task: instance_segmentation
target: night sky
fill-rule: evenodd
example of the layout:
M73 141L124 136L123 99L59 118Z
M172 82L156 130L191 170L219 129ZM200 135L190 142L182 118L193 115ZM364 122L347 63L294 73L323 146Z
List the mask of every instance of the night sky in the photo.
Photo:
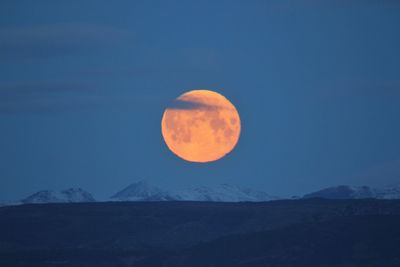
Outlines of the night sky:
M82 187L98 198L105 198L131 183L143 179L166 188L227 183L261 189L273 195L285 196L300 195L324 187L342 184L382 186L400 182L400 3L396 1L314 1L310 0L280 1L36 1L2 0L0 4L0 200L20 199L38 190ZM237 147L222 160L206 164L190 163L182 160L170 152L162 139L160 125L163 112L170 102L181 94L192 89L209 89L222 93L238 108L242 122L242 133Z

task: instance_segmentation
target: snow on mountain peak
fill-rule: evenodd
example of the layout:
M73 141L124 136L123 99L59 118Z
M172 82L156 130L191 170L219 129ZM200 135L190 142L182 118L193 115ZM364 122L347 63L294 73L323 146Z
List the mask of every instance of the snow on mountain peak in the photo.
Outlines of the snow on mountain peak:
M146 181L143 180L132 184L120 191L115 194L111 198L112 200L127 201L155 201L172 200L168 193L162 190L155 186L151 185Z
M140 182L134 183L112 196L110 199L122 201L164 201L168 200L175 201L209 201L230 202L253 201L265 201L277 199L279 198L271 196L264 192L225 184L212 187L202 186L194 186L181 190L167 191L151 185L144 181L138 181Z
M400 183L393 185L384 187L379 189L376 193L378 198L385 199L400 199Z
M80 188L70 188L65 190L59 191L55 191L45 190L37 192L26 198L21 201L24 203L33 203L37 204L42 203L66 203L89 202L94 202L95 200L91 194L84 190Z
M200 201L209 201L232 202L257 201L267 201L277 199L277 197L273 197L264 192L227 184L222 184L212 187L203 186L197 187L190 187L184 190L178 191L174 194L181 200Z
M110 201L201 201L224 202L258 202L274 200L278 200L278 197L272 196L263 191L256 190L228 184L222 184L214 186L191 186L182 190L165 190L150 184L146 181L142 180L134 183L128 186L111 197ZM303 198L351 199L373 198L380 199L400 199L400 184L379 188L375 188L367 186L353 186L343 185L327 188L304 195ZM79 188L70 188L62 191L53 191L45 190L35 193L19 202L10 202L0 203L0 206L17 205L27 203L65 203L94 202L95 200L89 192Z
M316 198L339 199L361 199L366 198L389 199L400 199L400 185L394 186L389 186L381 188L374 188L367 186L354 186L340 185L342 186L331 187L327 188L314 192L304 195L304 198L311 198L318 197Z

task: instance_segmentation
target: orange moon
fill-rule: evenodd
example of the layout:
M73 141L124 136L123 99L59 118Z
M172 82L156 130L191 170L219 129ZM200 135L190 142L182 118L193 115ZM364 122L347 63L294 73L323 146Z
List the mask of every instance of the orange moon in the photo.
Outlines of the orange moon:
M166 109L163 115L161 124L163 138L169 149L180 158L192 162L209 162L218 160L233 150L239 139L241 128L241 124L239 114L234 105L226 98L222 95L216 92L208 90L193 90L183 94L176 99L175 103Z

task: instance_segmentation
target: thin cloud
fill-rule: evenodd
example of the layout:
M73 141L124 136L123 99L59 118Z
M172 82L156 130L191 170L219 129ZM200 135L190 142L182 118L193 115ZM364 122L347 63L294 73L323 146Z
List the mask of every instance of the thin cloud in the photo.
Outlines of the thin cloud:
M27 82L25 83L8 83L0 84L0 113L39 112L55 111L85 107L95 103L99 103L99 96L95 91L91 85L83 83L60 83L38 82Z
M0 94L26 93L37 92L50 92L71 91L78 91L87 90L91 88L90 84L79 82L62 82L64 83L56 82L46 82L37 81L33 82L1 83L0 86Z
M337 97L400 97L400 80L387 80L385 81L366 81L357 83L347 84L343 82L342 84L339 83L332 86L323 87L320 92L323 96L328 98Z
M399 1L395 0L372 0L368 1L362 0L323 0L325 1L317 0L297 0L295 1L281 1L273 2L276 6L280 7L291 8L301 7L308 8L348 8L354 7L377 6L385 6L390 7L395 6L399 6Z
M181 100L177 99L170 103L167 108L169 109L176 110L189 110L202 109L206 109L215 108L216 106L209 105L202 103L194 101Z
M132 35L130 32L106 26L85 24L51 24L47 25L16 27L6 27L0 28L0 56L4 59L46 58L74 53L85 52L89 52L98 49L103 49L122 45L132 39Z
M140 103L147 102L153 102L158 99L153 95L143 96L145 95L136 96L128 93L105 90L99 90L94 84L79 82L61 82L57 83L53 82L27 82L23 83L6 83L0 84L0 114L16 114L39 113L45 113L49 114L53 113L100 109L125 109L130 110ZM160 99L160 106L162 101Z

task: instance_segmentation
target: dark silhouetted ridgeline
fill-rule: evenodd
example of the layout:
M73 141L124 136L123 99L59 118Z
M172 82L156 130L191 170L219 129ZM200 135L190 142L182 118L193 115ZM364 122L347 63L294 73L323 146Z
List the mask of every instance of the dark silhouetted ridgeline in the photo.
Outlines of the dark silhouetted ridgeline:
M346 200L302 199L252 203L186 202L122 202L53 204L8 206L0 208L0 266L86 266L229 266L342 266L400 266L400 200L378 200L374 199Z

